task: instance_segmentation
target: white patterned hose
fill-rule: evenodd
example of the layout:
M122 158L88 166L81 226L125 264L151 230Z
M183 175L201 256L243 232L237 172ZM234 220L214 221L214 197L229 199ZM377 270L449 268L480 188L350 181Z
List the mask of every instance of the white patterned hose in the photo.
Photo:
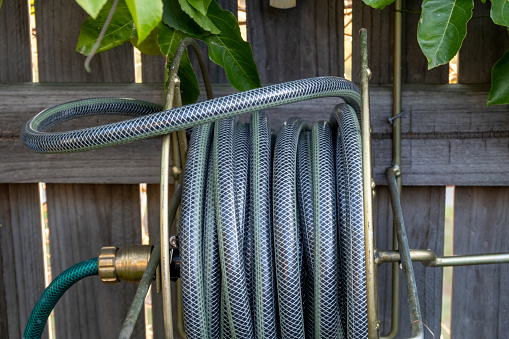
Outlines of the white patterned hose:
M366 268L365 264L361 145L359 122L360 95L356 86L348 80L336 77L320 77L278 84L165 111L156 105L137 100L107 98L82 100L59 105L41 112L28 122L22 132L22 142L31 150L42 153L57 153L85 151L157 136L194 126L185 170L179 230L183 308L186 336L191 338L367 338ZM341 97L346 103L335 107L330 122L318 121L310 127L298 118L292 118L283 124L275 140L271 134L267 116L260 110L285 104L327 96ZM135 118L116 123L73 131L50 133L44 131L62 122L79 117L99 114L129 114ZM252 113L250 124L238 122L235 116L244 113Z

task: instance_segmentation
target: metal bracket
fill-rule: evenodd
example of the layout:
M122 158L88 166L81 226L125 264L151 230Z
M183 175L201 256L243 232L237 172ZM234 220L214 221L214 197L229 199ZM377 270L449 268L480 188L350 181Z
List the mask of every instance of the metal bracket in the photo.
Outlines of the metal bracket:
M395 120L402 117L411 112L408 110L403 110L398 114L394 116L389 116L388 118L388 122L391 124L393 124Z

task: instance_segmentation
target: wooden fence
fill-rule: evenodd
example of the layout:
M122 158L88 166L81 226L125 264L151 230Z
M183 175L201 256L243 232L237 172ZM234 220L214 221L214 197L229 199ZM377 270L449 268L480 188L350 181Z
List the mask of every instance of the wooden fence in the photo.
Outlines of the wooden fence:
M142 56L143 84L135 84L133 50L129 44L95 56L91 66L94 72L88 75L83 68L84 58L74 51L80 26L86 15L74 1L48 0L35 3L39 77L40 83L32 83L32 74L28 0L4 1L0 13L0 273L0 338L20 338L32 308L44 289L43 252L39 182L46 182L51 262L53 277L74 263L95 256L104 245L119 246L141 242L139 183L148 183L148 213L150 234L158 234L158 193L160 138L90 152L61 155L37 155L24 150L19 140L19 130L28 119L44 108L75 99L100 96L129 97L162 103L162 58ZM430 71L416 41L420 2L405 1L403 47L403 109L410 112L402 118L403 209L411 248L430 248L443 253L445 185L455 185L454 254L508 251L509 189L509 114L507 106L486 107L491 67L509 45L505 29L491 24L488 4L477 2L459 58L459 85L449 85L447 65ZM268 0L247 0L247 30L263 84L322 75L344 75L343 0L299 0L295 9L281 10L270 8ZM363 26L369 29L370 66L373 72L371 98L373 133L374 176L377 184L376 209L377 247L389 250L392 240L392 219L384 172L391 162L391 125L386 121L392 110L391 86L393 70L393 6L381 11L370 9L359 1L353 1L353 75L356 82L359 63L357 31ZM455 267L452 302L452 338L502 338L509 330L508 266ZM57 305L55 312L57 338L115 338L137 286L127 284L108 286L90 278L74 286ZM441 333L442 270L415 264L416 277L424 320L438 339ZM310 119L327 118L335 103L332 98L271 109L273 123L278 124L292 114ZM379 292L382 333L389 329L390 305L389 264L380 268ZM216 95L233 93L221 69L209 62ZM405 291L401 290L401 337L409 336L410 330ZM162 338L161 303L154 297L154 337ZM145 338L143 315L138 323L133 338ZM236 4L222 0L223 6L236 13ZM91 118L86 123L91 125L104 123L105 119ZM64 128L83 126L83 122L71 121Z

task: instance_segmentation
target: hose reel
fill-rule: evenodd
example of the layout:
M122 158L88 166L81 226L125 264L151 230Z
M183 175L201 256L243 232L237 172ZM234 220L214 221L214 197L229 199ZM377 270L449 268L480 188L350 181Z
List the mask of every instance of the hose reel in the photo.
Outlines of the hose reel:
M180 268L186 333L189 338L216 337L234 337L243 338L266 337L303 338L307 336L324 337L364 338L368 335L363 174L360 123L360 91L352 82L341 78L320 77L269 86L163 112L157 105L136 100L107 98L81 100L53 107L42 112L29 121L22 133L22 141L31 150L42 153L60 153L89 150L137 140L193 127L185 170L179 231ZM261 110L279 105L326 96L340 96L345 102L334 109L330 122L320 121L308 127L300 118L293 118L284 123L274 141L269 127L268 118ZM78 117L98 114L128 114L136 117L117 123L68 132L46 133L47 129L61 122ZM235 115L252 112L251 124L238 123Z

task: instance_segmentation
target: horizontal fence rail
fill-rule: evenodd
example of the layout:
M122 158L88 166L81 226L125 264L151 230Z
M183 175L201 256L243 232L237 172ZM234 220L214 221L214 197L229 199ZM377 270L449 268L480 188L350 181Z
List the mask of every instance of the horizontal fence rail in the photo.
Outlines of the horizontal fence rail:
M158 234L158 191L161 142L157 138L90 152L58 155L38 155L25 150L18 139L21 127L33 115L50 106L77 99L102 96L135 98L159 103L163 101L163 58L141 55L142 84L135 84L135 52L130 44L96 55L91 65L93 74L86 73L83 67L84 57L74 51L80 26L86 15L74 1L56 0L34 3L35 31L31 30L29 0L3 1L0 11L0 273L0 338L20 338L32 308L45 287L41 219L48 216L52 277L70 265L96 255L101 246L140 243L142 237L139 183L147 183L149 235ZM507 106L486 107L490 82L491 67L502 55L509 44L504 28L494 25L489 17L490 4L477 2L459 58L457 86L449 84L449 69L446 65L430 71L415 38L421 2L405 1L403 17L403 80L402 157L403 185L402 202L410 248L433 249L442 256L444 245L445 185L456 185L454 222L454 254L507 252L509 248L504 240L509 222L509 111ZM372 71L371 94L373 173L377 187L374 201L377 248L392 249L392 216L385 176L385 169L391 165L392 126L388 119L392 114L392 97L394 5L382 11L371 9L360 1L326 0L298 1L296 8L284 10L271 7L269 1L245 0L247 40L252 44L254 57L263 83L274 83L321 75L343 76L347 72L344 60L350 58L353 80L358 81L359 61L357 33L362 26L369 30L369 64ZM503 338L509 329L506 266L454 268L452 300L452 338ZM80 283L64 297L55 310L55 332L57 338L116 337L136 286L105 286L92 279ZM441 330L442 269L430 269L416 264L415 273L424 322L438 338ZM338 99L328 98L269 109L272 126L278 126L290 116L300 116L309 121L328 118ZM390 264L379 267L379 295L382 334L390 327ZM161 299L156 295L152 302L153 327L147 331L141 316L132 338L163 337ZM209 61L207 66L217 97L233 93L221 68ZM57 128L74 129L114 121L122 118L93 117L68 122ZM411 334L405 291L401 289L401 339ZM32 42L37 42L38 84L33 83ZM38 182L47 182L47 211L42 211ZM345 35L345 9L351 17L351 37ZM236 14L236 2L221 0L220 5Z

